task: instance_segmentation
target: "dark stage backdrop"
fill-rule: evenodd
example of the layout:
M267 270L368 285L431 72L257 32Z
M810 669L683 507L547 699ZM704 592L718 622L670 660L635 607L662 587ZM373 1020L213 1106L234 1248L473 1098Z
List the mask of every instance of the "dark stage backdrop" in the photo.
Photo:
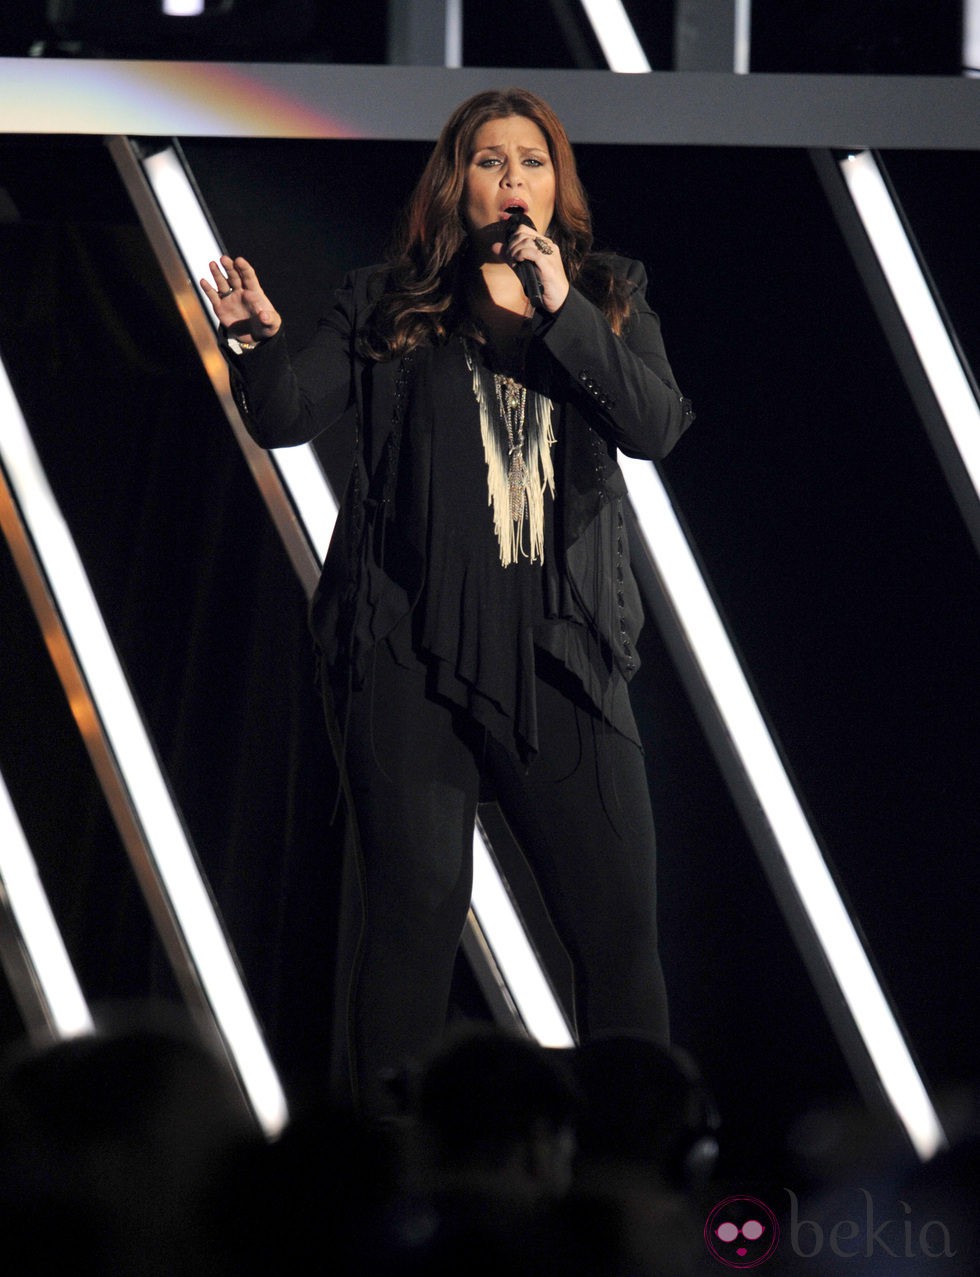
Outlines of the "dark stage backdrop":
M834 867L931 1083L939 1085L978 1074L975 977L980 949L970 902L978 884L976 620L980 598L979 564L806 155L793 151L586 147L579 154L601 244L644 259L675 371L699 418L663 469ZM294 1086L312 1084L325 1070L337 866L326 821L333 796L300 593L105 153L93 139L4 139L2 178L21 217L0 227L0 263L11 302L0 317L2 349L144 709L280 1064ZM792 1117L814 1104L854 1098L844 1062L657 632L649 625L636 686L660 836L661 928L676 1040L698 1057L718 1095L734 1148L770 1173ZM194 142L184 149L228 248L251 257L299 344L346 269L380 259L389 224L425 158L426 146L371 142ZM167 976L45 665L9 564L1 564L5 681L15 638L27 671L4 697L0 747L91 996L168 990ZM974 366L978 360L976 260L970 242L979 161L972 154L887 157ZM328 471L343 474L350 441L340 437L322 446ZM456 1012L485 1013L461 971ZM45 690L31 715L18 694L25 679Z

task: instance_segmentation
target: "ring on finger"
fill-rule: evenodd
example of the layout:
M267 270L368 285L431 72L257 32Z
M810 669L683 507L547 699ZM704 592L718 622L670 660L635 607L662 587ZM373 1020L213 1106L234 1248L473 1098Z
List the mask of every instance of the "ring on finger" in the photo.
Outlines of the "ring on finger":
M231 287L226 290L218 293L218 299L224 299L230 296L234 293L235 289Z
M547 240L540 236L536 236L533 241L538 250L545 255L552 255L554 251L553 247Z

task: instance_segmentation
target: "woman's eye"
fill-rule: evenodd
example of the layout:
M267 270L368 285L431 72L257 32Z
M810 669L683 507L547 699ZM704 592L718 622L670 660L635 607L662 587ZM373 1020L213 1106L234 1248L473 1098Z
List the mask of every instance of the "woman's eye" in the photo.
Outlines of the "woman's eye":
M534 167L543 167L543 161L535 157L527 157L524 162L527 165Z
M477 162L477 167L489 168L497 166L501 163L499 157L487 157Z

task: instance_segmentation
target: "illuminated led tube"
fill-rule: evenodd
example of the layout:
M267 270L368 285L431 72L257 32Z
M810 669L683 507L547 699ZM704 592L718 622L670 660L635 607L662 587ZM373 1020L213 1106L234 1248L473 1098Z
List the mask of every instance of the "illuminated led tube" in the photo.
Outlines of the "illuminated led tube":
M62 627L61 646L68 648L81 676L68 701L90 754L104 763L106 754L119 777L151 865L140 864L154 875L191 961L192 971L257 1119L268 1134L277 1134L287 1120L286 1100L211 900L69 530L51 490L2 364L0 364L0 457Z
M572 1033L507 891L492 859L482 826L477 822L473 841L473 909L502 976L524 1024L531 1036L547 1047L568 1047L574 1044Z
M622 457L632 502L648 552L662 581L685 638L694 655L741 764L767 820L789 876L841 992L886 1096L920 1157L929 1158L946 1142L941 1124L790 781L656 469L648 463Z
M12 917L40 998L44 1018L54 1038L63 1039L92 1032L93 1022L39 876L38 871L3 778L0 773L0 898Z
M750 70L751 40L751 0L735 0L735 13L734 72L738 74L748 74Z
M636 73L649 72L651 67L632 25L620 0L582 0L583 7L590 22L597 40L611 70L624 73Z
M966 75L972 77L980 77L980 0L963 0L963 68Z
M219 259L223 253L197 193L189 181L185 170L173 148L168 147L144 159L142 167L184 260L189 276L214 327L219 326L211 306L197 281L207 270L208 262ZM306 535L320 563L325 558L337 512L337 505L312 446L304 446L269 450L290 494Z
M919 358L975 491L980 497L980 405L918 261L893 200L872 153L867 151L842 159L840 169Z

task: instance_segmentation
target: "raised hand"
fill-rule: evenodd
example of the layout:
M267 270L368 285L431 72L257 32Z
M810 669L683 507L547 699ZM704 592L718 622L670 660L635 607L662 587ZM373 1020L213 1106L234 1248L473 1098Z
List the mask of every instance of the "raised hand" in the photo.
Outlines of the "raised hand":
M258 342L274 336L281 326L282 319L263 291L253 268L245 258L222 256L219 262L211 261L209 267L213 282L202 277L200 283L220 323L236 338Z

